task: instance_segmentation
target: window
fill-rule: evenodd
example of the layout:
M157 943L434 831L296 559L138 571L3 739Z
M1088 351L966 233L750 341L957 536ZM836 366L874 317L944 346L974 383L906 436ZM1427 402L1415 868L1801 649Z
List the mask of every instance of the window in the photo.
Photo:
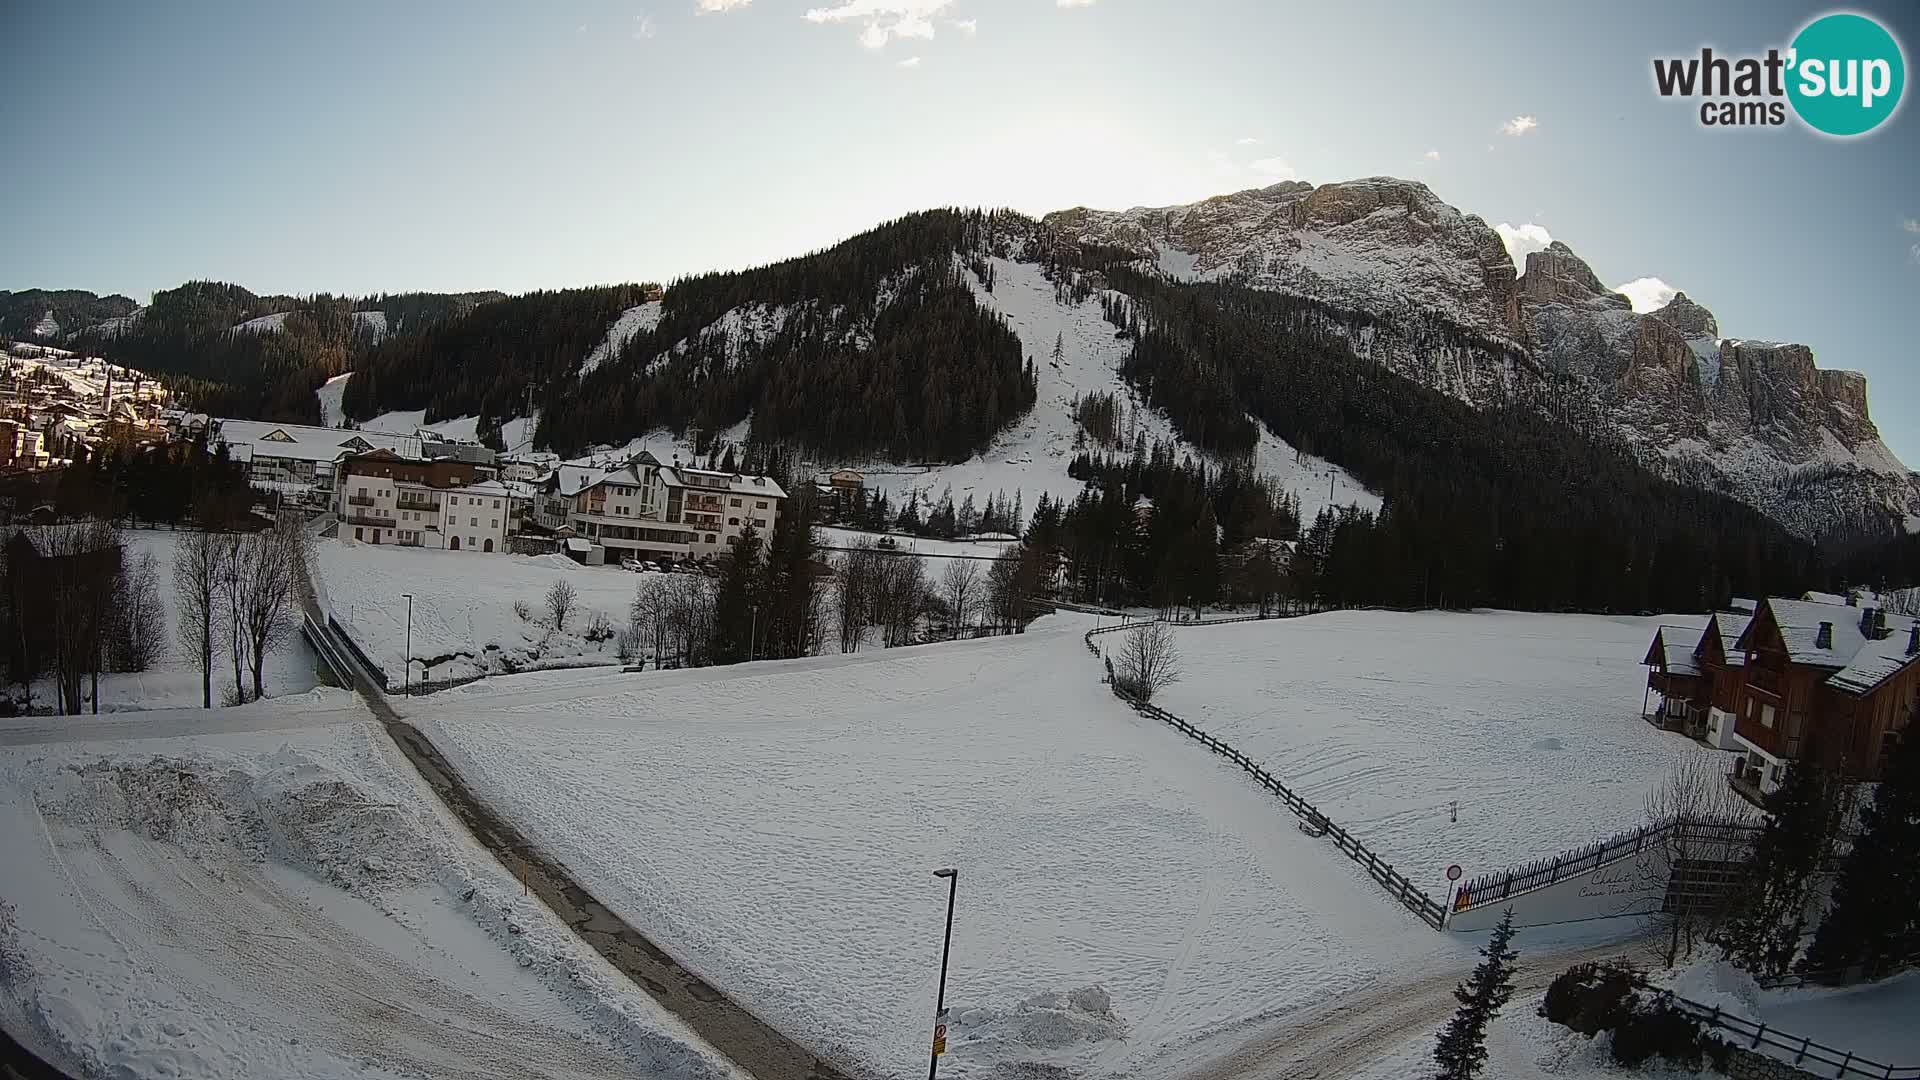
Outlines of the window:
M470 517L469 522L470 527L477 527L477 517Z
M355 539L358 541L364 539L363 532L364 530L360 527L355 527Z
M756 501L756 509L765 509L768 505L767 501L763 500Z
M467 537L467 543L470 549L476 544L476 538L471 536Z
M742 506L742 501L738 498L734 498L730 500L730 506L737 508Z
M1763 726L1770 729L1775 725L1775 708L1771 705L1766 705L1761 707L1761 721Z
M731 526L738 526L741 520L737 517L730 517L727 522Z
M753 520L753 524L758 528L765 529L767 526L767 521L764 519L757 518Z
M495 518L490 521L490 527L496 529L499 527L499 520Z
M713 544L717 542L717 537L713 534L709 533L705 535L705 542L708 544Z
M497 510L500 508L501 503L497 498L492 501L492 509Z

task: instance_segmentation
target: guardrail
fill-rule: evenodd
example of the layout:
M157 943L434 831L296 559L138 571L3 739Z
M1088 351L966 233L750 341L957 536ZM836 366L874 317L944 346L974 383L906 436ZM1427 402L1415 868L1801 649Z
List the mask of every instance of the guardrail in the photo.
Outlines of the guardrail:
M1771 1054L1765 1056L1799 1067L1808 1064L1831 1068L1836 1079L1855 1076L1877 1080L1920 1080L1920 1066L1895 1066L1878 1063L1841 1049L1827 1046L1811 1039L1771 1029L1769 1025L1725 1014L1716 1006L1710 1006L1664 991L1659 991L1662 998L1679 1012L1712 1028L1735 1034L1748 1044L1743 1048L1758 1052L1764 1047L1794 1054L1790 1060Z
M1410 912L1435 929L1443 929L1447 916L1446 905L1433 899L1352 835L1238 749L1164 709L1131 697L1114 688L1114 694L1138 713L1167 724L1235 764L1273 794L1301 819L1302 827L1309 835L1330 837L1339 850L1366 870L1369 876ZM1101 649L1091 640L1097 635L1131 629L1156 620L1143 620L1090 630L1083 636L1091 652L1098 656ZM1246 618L1219 621L1250 621Z
M328 627L340 643L353 654L365 671L379 686L383 692L389 690L388 679L384 671L370 659L360 646L337 620L329 614L326 621Z
M1456 893L1452 910L1456 912L1500 904L1514 896L1557 883L1641 853L1660 841L1672 828L1690 829L1706 840L1733 843L1750 839L1759 832L1759 827L1729 822L1654 822L1584 846L1469 879Z

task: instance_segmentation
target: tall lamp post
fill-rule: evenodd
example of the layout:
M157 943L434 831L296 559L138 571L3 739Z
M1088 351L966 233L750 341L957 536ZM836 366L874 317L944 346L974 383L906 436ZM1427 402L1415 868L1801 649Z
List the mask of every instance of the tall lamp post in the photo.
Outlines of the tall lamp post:
M943 868L935 872L935 877L948 879L949 887L945 936L936 1005L936 1017L930 1061L929 1080L935 1080L939 1058L946 1050L946 1011L944 1005L944 992L950 954L955 895L957 888L957 868Z
M413 595L409 592L402 594L407 601L406 644L406 662L403 677L403 696L410 697L410 681L412 656L411 647L411 616L413 604Z

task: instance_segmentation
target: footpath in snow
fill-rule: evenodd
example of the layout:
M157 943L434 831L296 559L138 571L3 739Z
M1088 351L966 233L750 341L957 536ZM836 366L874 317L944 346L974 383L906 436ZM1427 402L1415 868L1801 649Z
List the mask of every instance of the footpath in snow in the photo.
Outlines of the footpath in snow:
M1161 725L1139 718L1108 694L1079 636L1093 620L1064 614L1041 620L1028 635L729 668L627 674L558 672L491 680L411 703L410 712L476 788L625 918L757 1013L823 1054L866 1072L906 1077L924 1066L946 894L930 872L948 864L961 870L950 984L952 1053L942 1072L983 1075L1020 1063L1067 1067L1086 1074L1163 1073L1232 1042L1240 1026L1382 982L1464 970L1471 945L1418 924L1327 846L1301 834L1274 799Z
M339 691L317 691L300 699L233 709L83 720L56 729L38 720L0 723L0 964L0 1022L77 1075L313 1078L662 1076L682 1080L732 1080L737 1074L584 945L452 824L357 702Z

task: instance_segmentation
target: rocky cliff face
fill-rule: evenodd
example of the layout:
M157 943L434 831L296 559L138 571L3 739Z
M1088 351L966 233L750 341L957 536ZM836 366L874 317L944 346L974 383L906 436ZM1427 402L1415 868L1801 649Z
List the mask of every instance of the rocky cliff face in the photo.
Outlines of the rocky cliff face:
M1112 212L1077 209L1049 215L1045 222L1069 238L1126 249L1178 280L1223 280L1306 295L1373 316L1384 325L1355 336L1355 350L1427 385L1480 405L1520 398L1604 424L1682 481L1723 490L1767 512L1802 535L1892 523L1920 527L1920 480L1888 451L1869 417L1864 376L1818 369L1807 346L1723 338L1714 314L1682 293L1657 312L1638 314L1563 242L1531 254L1517 277L1500 236L1482 220L1449 206L1418 182L1378 177L1319 186L1291 182L1173 207ZM1467 331L1485 346L1439 348L1417 327L1434 319Z

